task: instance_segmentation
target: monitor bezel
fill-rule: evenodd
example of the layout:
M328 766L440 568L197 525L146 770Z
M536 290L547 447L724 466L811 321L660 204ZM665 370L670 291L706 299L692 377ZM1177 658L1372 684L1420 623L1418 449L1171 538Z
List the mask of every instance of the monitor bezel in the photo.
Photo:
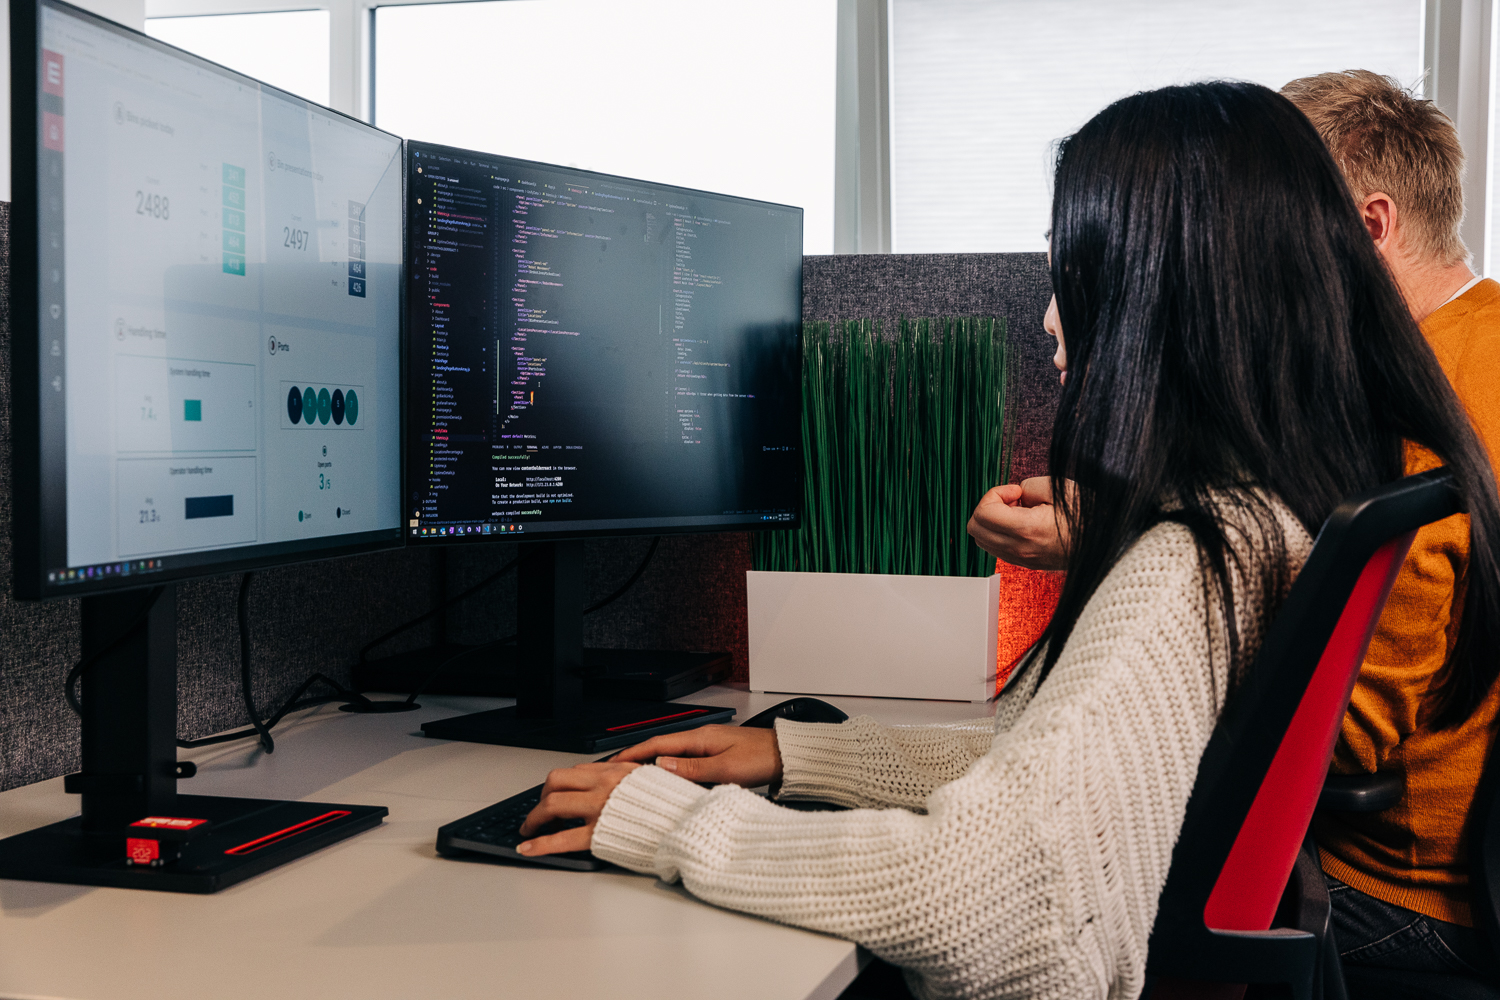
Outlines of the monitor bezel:
M253 84L289 99L397 140L401 161L401 257L397 264L398 436L398 482L406 480L406 333L405 318L406 176L403 138L347 114L306 99L61 0L12 0L10 7L12 194L9 245L10 264L12 569L12 596L22 600L46 600L119 592L208 577L330 559L404 547L405 532L399 496L395 526L346 536L328 536L330 544L307 549L307 541L258 544L254 555L234 555L245 547L179 553L176 557L226 555L222 560L168 567L150 572L49 584L41 526L43 505L43 381L40 327L40 207L36 202L42 125L40 113L41 10L49 7L240 81ZM297 547L277 552L278 545ZM66 490L65 468L61 487Z
M621 537L750 532L801 529L803 520L805 483L799 482L792 520L687 525L655 525L554 531L528 530L512 535L461 534L426 536L416 535L406 503L415 481L403 476L402 511L406 545L414 548L435 546L558 541ZM691 195L723 199L802 213L805 233L805 209L796 206L573 167L407 138L404 142L404 186L409 190L413 149L484 159L527 167L565 171L606 180L669 189ZM801 334L804 269L799 267L797 275L799 310L795 371L801 372L803 341ZM407 351L413 351L410 315L404 317L403 329L407 335ZM801 425L803 402L800 390L795 394L796 420ZM409 232L414 205L408 199L406 228ZM412 358L408 355L402 364L409 381ZM408 450L409 442L403 440L403 452ZM409 467L404 466L408 477L413 474ZM407 299L409 309L415 300Z

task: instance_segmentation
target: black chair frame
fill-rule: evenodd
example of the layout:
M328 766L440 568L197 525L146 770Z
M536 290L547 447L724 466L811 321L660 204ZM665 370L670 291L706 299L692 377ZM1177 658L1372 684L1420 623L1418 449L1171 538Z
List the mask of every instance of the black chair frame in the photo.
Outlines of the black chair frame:
M1313 549L1271 627L1252 666L1232 692L1201 761L1149 944L1147 998L1159 979L1211 983L1288 984L1296 1000L1316 1000L1320 995L1329 916L1326 888L1319 906L1312 871L1303 859L1293 868L1289 896L1301 899L1290 907L1285 899L1271 930L1227 931L1206 927L1204 911L1227 859L1354 588L1370 559L1383 544L1463 509L1449 470L1439 469L1391 483L1341 503L1320 530Z

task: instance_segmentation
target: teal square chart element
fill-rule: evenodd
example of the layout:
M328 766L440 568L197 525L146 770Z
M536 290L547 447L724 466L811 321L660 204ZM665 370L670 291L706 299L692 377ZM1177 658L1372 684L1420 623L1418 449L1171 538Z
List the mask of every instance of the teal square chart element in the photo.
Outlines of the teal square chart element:
M222 182L226 185L242 188L246 186L246 176L244 168L224 163L222 167Z
M241 232L245 232L245 212L229 208L223 208L223 227Z
M246 237L244 233L226 230L223 233L223 251L238 254L244 254L246 250Z
M246 206L246 198L245 191L240 188L231 187L226 185L223 189L223 205L228 208L243 210Z
M223 263L222 268L224 273L241 276L245 276L246 272L246 258L242 255L227 253L223 253Z
M184 399L184 421L202 421L202 404L201 400L195 399Z

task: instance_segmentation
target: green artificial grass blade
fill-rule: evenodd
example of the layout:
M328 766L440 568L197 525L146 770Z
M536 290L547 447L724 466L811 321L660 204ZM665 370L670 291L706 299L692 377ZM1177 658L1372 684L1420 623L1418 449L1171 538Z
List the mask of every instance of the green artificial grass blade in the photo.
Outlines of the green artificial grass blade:
M754 540L754 566L763 570L988 576L995 561L970 541L964 529L973 506L989 488L1008 481L1013 443L1005 408L1013 399L1012 349L1003 318L901 319L889 335L878 320L804 323L802 368L804 485L803 521L800 529L758 532Z

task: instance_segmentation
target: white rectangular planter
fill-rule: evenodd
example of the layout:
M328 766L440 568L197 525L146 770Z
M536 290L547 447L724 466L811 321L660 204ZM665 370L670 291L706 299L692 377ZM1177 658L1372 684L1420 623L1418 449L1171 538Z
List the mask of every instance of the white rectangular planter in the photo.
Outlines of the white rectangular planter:
M999 576L981 578L864 574L749 571L747 577L749 664L749 685L752 691L950 700L982 702L993 697L996 661Z

